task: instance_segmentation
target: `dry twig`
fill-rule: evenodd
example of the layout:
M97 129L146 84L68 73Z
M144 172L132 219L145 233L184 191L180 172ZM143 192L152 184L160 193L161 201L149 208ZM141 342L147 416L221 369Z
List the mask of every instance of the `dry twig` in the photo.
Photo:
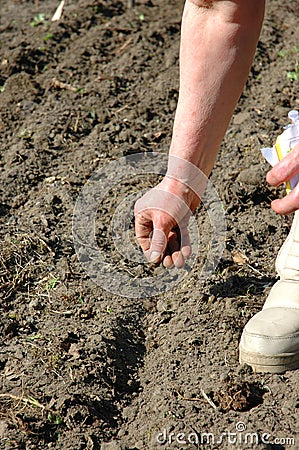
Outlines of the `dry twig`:
M3 394L0 394L0 398L9 398L9 399L18 401L20 403L24 403L25 406L28 406L27 405L39 407L43 411L47 408L43 405L37 400L31 397L17 396L12 394L6 393Z
M203 400L202 398L196 397L186 397L181 394L178 390L174 391L177 393L182 400L187 401L198 401L202 402ZM200 391L204 399L205 399L216 411L217 407L215 404L208 396L201 387Z
M52 85L56 88L69 90L73 92L77 92L78 90L79 89L71 85L60 81L54 77L52 80Z
M133 40L132 36L131 38L130 36L129 39L123 43L119 49L115 52L115 55L119 56L119 55L123 53L123 52L126 48L126 47L130 45L130 44Z

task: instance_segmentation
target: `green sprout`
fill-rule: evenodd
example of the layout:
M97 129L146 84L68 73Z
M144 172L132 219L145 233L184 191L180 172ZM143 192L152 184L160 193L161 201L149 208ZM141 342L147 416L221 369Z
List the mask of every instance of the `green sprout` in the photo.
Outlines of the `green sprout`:
M54 424L58 425L62 424L64 419L63 418L62 416L55 416L57 415L50 413L52 412L49 412L47 417L50 422Z
M45 14L41 13L39 13L39 14L35 16L33 20L30 22L30 26L32 27L36 27L37 26L45 21Z
M280 50L277 52L277 56L281 58L291 57L295 57L295 65L294 70L288 71L287 74L287 78L290 80L299 81L299 45L295 45L292 49L288 50L282 49L284 50Z
M299 59L297 59L295 65L295 69L296 70L287 72L287 78L291 80L299 81Z
M45 337L40 333L36 334L34 336L34 334L27 336L27 339L30 340L35 340L42 339Z
M59 280L56 278L51 278L51 280L50 278L46 284L44 289L48 291L49 290L51 290L55 288Z
M47 33L43 38L44 41L46 42L51 39L53 38L53 34L51 33Z

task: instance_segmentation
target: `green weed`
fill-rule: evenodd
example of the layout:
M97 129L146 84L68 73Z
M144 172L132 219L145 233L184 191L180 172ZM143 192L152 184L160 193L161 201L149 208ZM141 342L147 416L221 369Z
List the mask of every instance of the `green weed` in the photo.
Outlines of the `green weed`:
M53 34L51 33L49 33L47 34L43 37L44 42L45 41L46 42L51 39L53 38Z
M37 333L39 334L31 335L27 336L27 339L30 340L34 340L43 339L44 337L41 333Z
M53 278L49 279L44 288L44 289L48 291L49 290L50 290L54 289L59 281L57 278Z
M54 414L50 412L49 412L47 417L49 421L50 422L56 425L58 425L62 424L64 419L63 418L62 416L57 416Z
M41 13L39 13L39 14L35 16L33 20L30 22L30 26L32 27L36 27L37 26L45 21L45 14Z
M284 58L293 58L295 55L295 65L294 70L288 71L287 74L287 78L290 80L299 81L299 45L297 45L292 48L289 50L285 50L285 49L277 51L277 57Z
M295 69L292 71L287 72L287 78L291 80L298 81L299 81L299 59L297 59L295 65Z

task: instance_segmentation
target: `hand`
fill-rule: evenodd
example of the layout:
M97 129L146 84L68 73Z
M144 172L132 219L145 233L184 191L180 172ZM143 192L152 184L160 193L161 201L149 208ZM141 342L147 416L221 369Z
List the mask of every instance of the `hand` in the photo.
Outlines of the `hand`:
M146 257L150 262L157 263L163 262L163 264L166 268L170 268L174 266L180 268L184 266L185 261L191 254L191 248L188 230L187 228L190 216L200 202L199 198L193 190L189 188L183 183L177 180L165 177L158 185L149 191L136 202L134 210L135 218L135 231L137 240L141 247Z
M268 183L274 186L277 186L284 182L291 179L295 175L299 173L299 144L297 144L291 152L287 155L269 171L266 178ZM288 214L293 212L299 209L299 183L288 195L283 198L272 201L271 206L274 211L280 214Z

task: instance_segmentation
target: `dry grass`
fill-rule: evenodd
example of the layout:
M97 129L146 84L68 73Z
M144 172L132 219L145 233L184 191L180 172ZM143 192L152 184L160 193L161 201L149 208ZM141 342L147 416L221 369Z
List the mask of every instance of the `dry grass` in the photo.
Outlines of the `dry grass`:
M30 289L34 282L34 276L37 270L41 270L41 264L43 267L42 255L52 251L43 240L36 236L30 236L24 232L13 236L7 236L1 244L0 253L0 297L3 300L9 300L15 297L18 291L29 292Z

